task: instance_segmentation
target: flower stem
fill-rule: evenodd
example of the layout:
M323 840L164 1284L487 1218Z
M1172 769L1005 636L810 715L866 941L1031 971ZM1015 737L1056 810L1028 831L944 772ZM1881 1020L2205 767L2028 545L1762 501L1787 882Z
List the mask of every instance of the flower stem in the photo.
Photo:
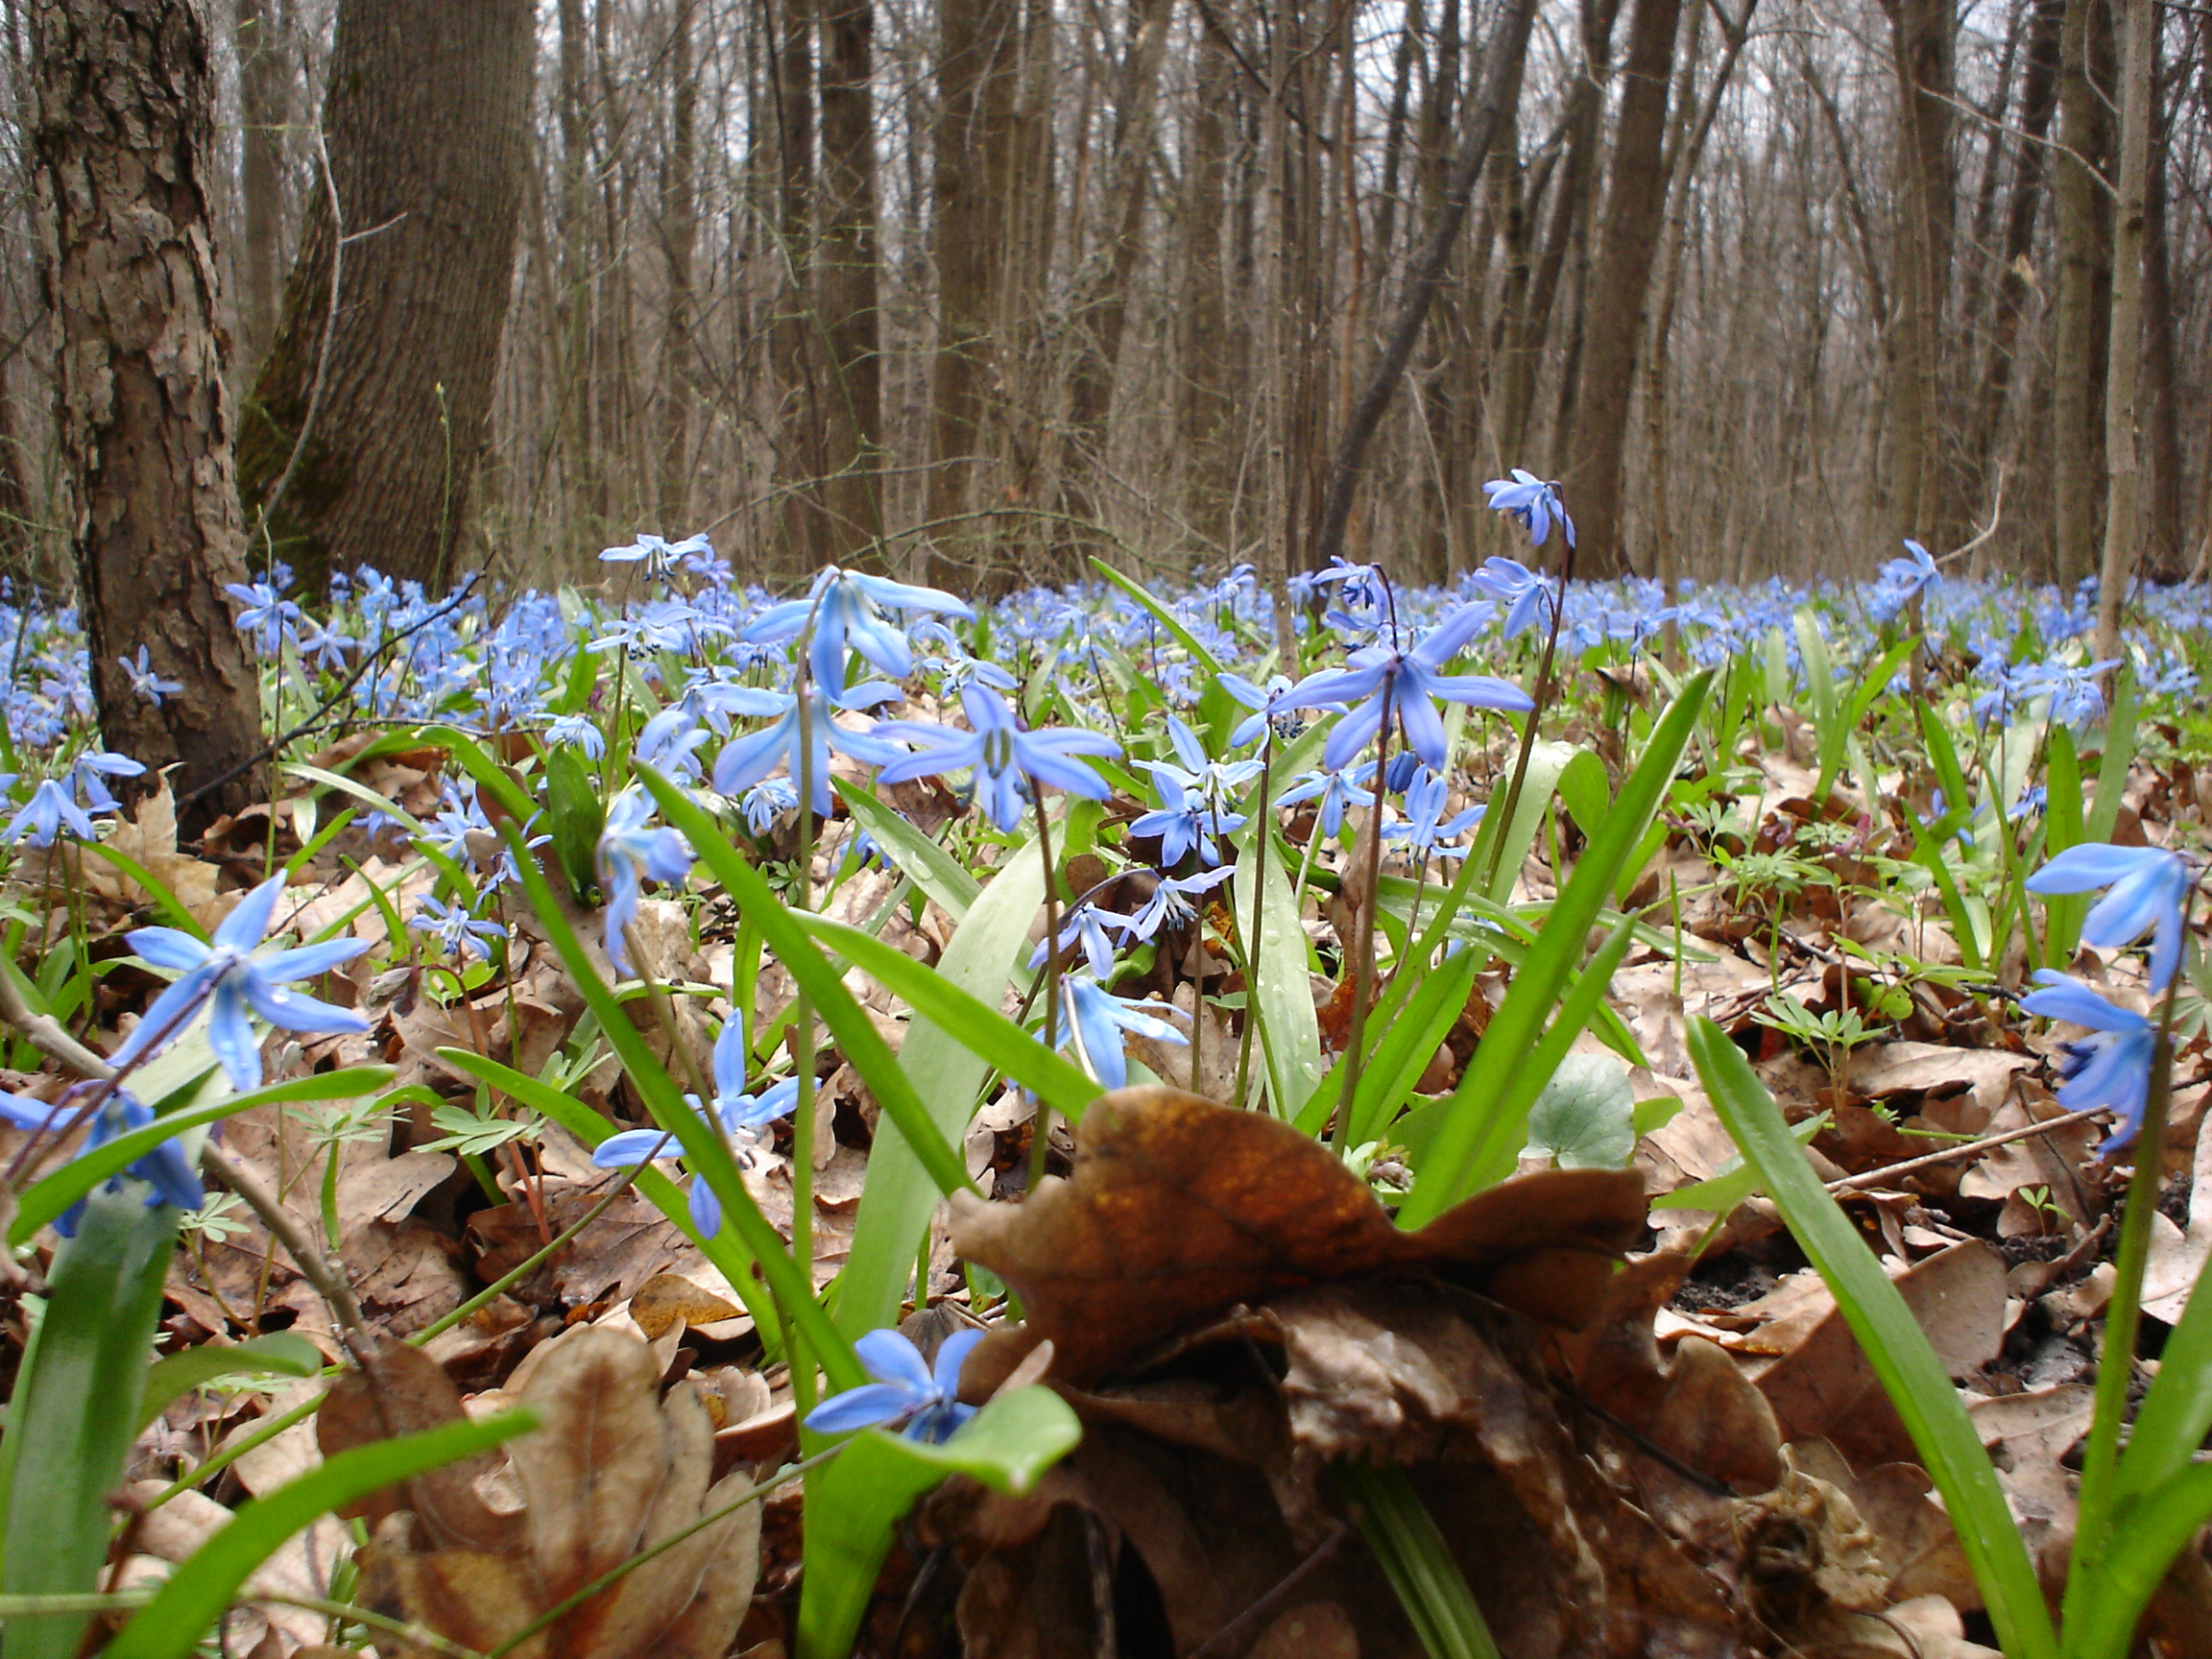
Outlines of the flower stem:
M1354 998L1343 1059L1344 1076L1336 1106L1332 1144L1340 1156L1349 1149L1348 1139L1363 1060L1362 1052L1375 971L1374 945L1378 915L1382 821L1396 688L1395 679L1386 681L1370 820L1362 889L1363 912L1355 930Z

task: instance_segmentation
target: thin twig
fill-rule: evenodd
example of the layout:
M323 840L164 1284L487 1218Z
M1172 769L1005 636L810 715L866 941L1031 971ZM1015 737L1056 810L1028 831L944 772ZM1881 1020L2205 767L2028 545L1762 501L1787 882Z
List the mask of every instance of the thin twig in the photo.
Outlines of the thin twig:
M1893 1178L1930 1166L1970 1156L1991 1148L2078 1124L2105 1114L2108 1109L2103 1106L2073 1112L1993 1136L1963 1142L1886 1166L1826 1184L1829 1192L1838 1193L1878 1186Z

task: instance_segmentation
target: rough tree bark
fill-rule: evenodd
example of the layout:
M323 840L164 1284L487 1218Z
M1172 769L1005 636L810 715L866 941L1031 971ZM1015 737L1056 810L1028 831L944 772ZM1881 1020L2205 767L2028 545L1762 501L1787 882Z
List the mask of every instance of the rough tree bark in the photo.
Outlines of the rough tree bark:
M1007 207L991 187L1010 172L1017 10L1013 0L939 0L938 114L932 184L939 299L926 511L934 524L926 575L931 584L955 589L973 586L990 561L990 536L969 517L976 507L978 458L988 440L990 399Z
M2104 451L2101 431L2105 342L2112 276L2110 207L2099 173L2107 165L2108 138L2106 67L2109 16L2106 0L2067 0L2060 43L2060 147L2054 164L2058 266L2053 354L2053 438L2050 464L2054 493L2054 565L2058 581L2068 585L2089 573L2095 564L2099 511L2105 491Z
M279 301L279 259L283 237L283 166L292 81L289 0L237 0L233 41L239 60L241 219L234 265L240 289L236 303L239 325L238 353L251 361L269 347L276 326Z
M2139 559L2141 462L2136 424L2141 358L2146 191L2152 118L2154 40L2157 0L2113 0L2125 17L2118 197L2113 252L2104 437L2109 487L2104 538L2102 548L2094 655L2103 660L2119 658L2121 606Z
M1232 273L1224 255L1223 221L1226 212L1231 135L1235 120L1235 69L1228 48L1213 26L1205 24L1197 41L1194 89L1184 179L1182 297L1176 319L1177 357L1181 370L1177 417L1184 469L1186 517L1196 533L1219 549L1229 541L1237 477L1230 438L1238 377L1232 366L1228 294Z
M527 155L526 131L534 50L534 0L479 0L461 8L436 0L340 0L324 120L330 188L317 189L276 345L262 366L238 441L239 488L251 511L266 511L275 550L311 590L331 571L369 563L390 574L439 584L453 575L471 478L489 447L492 384L504 325Z
M1632 568L1622 535L1622 499L1631 388L1648 282L1664 218L1667 189L1664 155L1672 56L1681 0L1637 0L1630 20L1617 138L1589 303L1566 488L1580 533L1580 556L1593 575L1621 575Z
M1950 152L1956 10L1952 0L1885 0L1890 21L1898 96L1896 284L1898 338L1892 385L1894 526L1900 536L1918 536L1945 549L1961 540L1946 455L1944 312L1951 267L1956 187Z
M180 795L206 791L185 812L187 830L252 799L262 740L257 682L221 585L245 579L242 528L232 475L232 410L225 380L217 267L210 237L212 101L208 25L201 0L40 0L30 14L37 97L33 139L40 190L52 219L44 286L59 326L59 424L64 488L103 740L154 769L180 762ZM138 696L118 659L143 648L152 670L183 685L158 707Z
M692 337L696 322L695 269L699 237L697 115L699 89L693 48L693 0L677 0L670 22L668 71L671 84L670 131L660 181L661 231L668 285L659 390L662 399L658 491L659 520L676 535L689 522L696 347Z
M885 528L878 475L884 445L873 92L874 0L817 0L821 44L820 89L821 185L820 234L816 249L816 286L827 366L824 494L827 515L847 560L878 561Z

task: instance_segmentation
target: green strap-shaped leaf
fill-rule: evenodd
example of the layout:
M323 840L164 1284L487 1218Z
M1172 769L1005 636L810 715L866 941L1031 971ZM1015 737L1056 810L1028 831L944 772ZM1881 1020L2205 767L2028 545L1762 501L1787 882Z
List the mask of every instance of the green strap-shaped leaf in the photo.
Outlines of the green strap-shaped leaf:
M851 779L835 779L835 787L853 817L906 876L956 922L963 920L982 886L965 867L933 839L878 799L870 790Z
M1094 1078L995 1008L990 1006L941 973L858 928L825 917L804 916L802 926L906 1003L913 1012L956 1034L960 1042L993 1069L1039 1095L1063 1117L1075 1120L1101 1091Z
M1245 942L1252 960L1256 1011L1273 1111L1279 1118L1296 1110L1312 1095L1322 1076L1320 1031L1308 965L1309 944L1300 921L1289 874L1278 853L1270 809L1265 822L1256 821L1245 830L1229 896L1240 933L1252 927L1254 882L1258 882L1259 937Z
M84 1153L35 1184L21 1195L18 1214L9 1231L10 1243L21 1244L91 1190L171 1138L258 1105L349 1098L375 1094L390 1084L395 1073L390 1066L375 1065L350 1068L291 1079L244 1094L228 1094L228 1086L211 1079L208 1086L218 1089L219 1097L161 1116L149 1124Z
M338 1453L314 1469L249 1503L205 1541L104 1650L108 1659L187 1659L252 1574L289 1538L322 1516L380 1489L492 1447L537 1425L535 1413L521 1407L480 1419L468 1419Z
M880 1128L870 1154L861 1203L835 1311L839 1327L851 1337L896 1322L930 1216L945 1187L932 1184L916 1155L919 1146L899 1123L890 1134ZM937 966L940 977L987 1004L998 999L1026 946L1030 924L1043 901L1045 877L1040 844L1033 840L1010 854L954 933ZM925 1016L909 1023L895 1069L895 1080L926 1101L926 1133L944 1146L959 1145L990 1069L955 1028Z
M2066 1659L2106 1659L2130 1652L2136 1628L2151 1599L2181 1551L2190 1546L2212 1514L2212 1464L2184 1467L2119 1509L2108 1541L2093 1572L2072 1575L2067 1587L2062 1651Z
M131 1406L144 1387L147 1355L177 1235L179 1212L168 1206L148 1207L144 1188L132 1182L122 1193L100 1193L89 1199L75 1237L56 1257L46 1312L19 1372L6 1437L0 1441L0 1505L5 1505L5 1559L0 1564L0 1592L30 1596L84 1593L97 1588L115 1514L107 1500L120 1480L137 1427ZM6 1632L7 1659L75 1659L88 1621L83 1616L15 1621Z
M324 1364L321 1352L304 1338L288 1332L277 1332L233 1344L202 1344L157 1359L147 1373L143 1397L136 1418L136 1430L142 1432L173 1401L221 1376L278 1376L301 1378L318 1375Z
M798 1659L842 1659L849 1652L893 1539L895 1526L920 1497L954 1474L965 1475L1001 1493L1023 1493L1081 1438L1081 1428L1070 1407L1048 1388L1040 1385L1019 1388L989 1403L946 1444L932 1445L877 1430L864 1431L831 1460L805 1475L805 1567L800 1609Z
M1895 1286L1808 1164L1770 1095L1742 1054L1714 1022L1701 1018L1691 1022L1687 1046L1715 1110L1776 1204L1795 1239L1823 1278L1936 1483L2008 1659L2056 1659L2058 1641L2035 1575L1989 1460L1948 1375Z
M1550 1074L1532 1056L1556 1007L1552 1037L1570 1022L1560 997L1580 970L1575 995L1587 1010L1600 1002L1611 968L1581 964L1587 933L1608 902L1669 783L1711 689L1712 672L1694 675L1655 726L1639 764L1624 781L1609 814L1551 907L1540 939L1526 958L1437 1128L1413 1193L1399 1214L1402 1226L1417 1228L1511 1168L1527 1110ZM1615 930L1623 953L1632 933L1631 922ZM1575 1033L1567 1030L1556 1046L1560 1054Z

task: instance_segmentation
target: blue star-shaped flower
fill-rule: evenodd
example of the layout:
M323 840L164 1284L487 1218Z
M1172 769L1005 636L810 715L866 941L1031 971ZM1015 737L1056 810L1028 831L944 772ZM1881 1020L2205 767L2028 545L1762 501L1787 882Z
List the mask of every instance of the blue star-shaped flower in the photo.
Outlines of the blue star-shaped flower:
M969 733L922 722L885 722L875 727L873 736L916 745L915 752L886 763L878 776L888 784L972 768L976 801L999 830L1010 832L1020 824L1022 808L1022 784L1023 778L1093 799L1106 799L1108 784L1081 757L1112 757L1121 753L1119 744L1102 734L1077 730L1033 733L1022 730L1004 701L987 687L973 683L962 691L962 705L972 724Z
M806 1428L820 1433L840 1433L871 1427L902 1424L905 1437L931 1443L947 1441L977 1409L957 1400L960 1372L967 1357L985 1333L968 1329L948 1336L939 1349L933 1369L913 1343L895 1329L870 1332L855 1342L854 1351L864 1367L879 1381L829 1396L807 1413Z
M2156 1028L2141 1015L2115 1006L2072 976L2048 969L2037 972L2036 982L2044 988L2021 999L2025 1012L2088 1027L2093 1035L2061 1045L2059 1103L2071 1111L2108 1107L2120 1120L2098 1151L2104 1155L2126 1147L2139 1131L2156 1047Z
M1486 620L1485 608L1469 604L1443 620L1408 651L1380 644L1353 653L1345 669L1320 672L1303 679L1285 701L1286 707L1318 708L1332 704L1358 705L1337 722L1323 749L1324 766L1339 770L1372 740L1390 715L1398 719L1407 745L1433 771L1446 766L1446 735L1434 700L1521 712L1533 709L1532 699L1517 685L1493 676L1445 674L1443 670Z
M625 933L637 915L642 879L649 878L673 886L683 883L689 874L694 855L681 834L671 828L648 828L652 806L640 790L631 789L616 797L608 813L596 852L597 874L605 898L605 944L609 957L624 974L634 972L628 957Z
M2133 944L2148 930L2154 935L2149 967L2152 990L2163 992L2172 982L2180 963L2183 942L2183 906L2193 878L2189 867L2177 854L2155 848L2126 848L2101 843L2086 843L2065 850L2026 880L2028 890L2040 894L2076 894L2106 886L2112 890L2090 910L2082 926L2081 939L2100 949L2115 949Z

